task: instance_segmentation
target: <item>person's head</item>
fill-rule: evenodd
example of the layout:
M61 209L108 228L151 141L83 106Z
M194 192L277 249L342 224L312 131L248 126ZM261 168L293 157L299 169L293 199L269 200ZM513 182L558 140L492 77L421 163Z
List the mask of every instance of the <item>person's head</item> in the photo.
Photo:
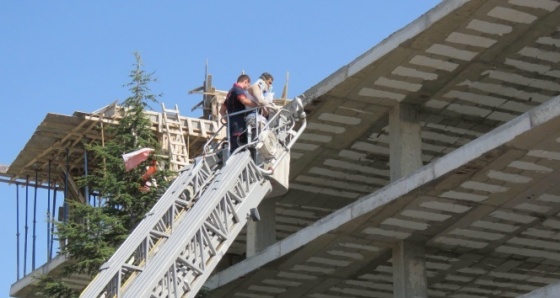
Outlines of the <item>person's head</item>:
M249 86L251 81L249 76L245 74L243 74L239 76L237 80L237 84L239 84L243 89L247 89Z
M267 72L265 72L261 74L260 79L261 79L266 82L266 83L268 87L272 86L273 80L274 80L273 76L269 73Z

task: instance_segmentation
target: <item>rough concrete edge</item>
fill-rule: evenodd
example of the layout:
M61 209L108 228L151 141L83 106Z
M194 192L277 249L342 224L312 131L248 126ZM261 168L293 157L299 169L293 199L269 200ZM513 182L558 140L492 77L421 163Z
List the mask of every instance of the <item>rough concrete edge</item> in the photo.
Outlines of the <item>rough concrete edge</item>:
M378 44L355 59L347 65L342 67L303 93L305 97L303 104L305 105L309 103L313 100L326 93L342 82L347 78L352 76L372 63L389 53L395 49L401 44L408 40L413 38L424 31L432 25L466 3L473 0L448 0L440 3L418 18L411 23L387 37Z
M526 294L516 297L519 298L555 298L560 297L560 283L555 284L549 285Z
M329 232L347 223L353 219L372 211L389 203L417 188L446 174L494 149L506 144L518 136L529 131L533 128L559 116L560 116L560 95L528 112L523 114L488 133L456 150L436 161L421 168L410 175L402 178L321 219L313 224L272 245L254 256L228 268L210 278L204 285L210 289L215 289L251 272L266 264L283 256L303 246L324 234Z
M19 291L31 284L36 283L36 278L44 274L47 274L61 265L66 261L66 255L58 255L49 262L46 263L12 284L10 288L10 296L16 296Z

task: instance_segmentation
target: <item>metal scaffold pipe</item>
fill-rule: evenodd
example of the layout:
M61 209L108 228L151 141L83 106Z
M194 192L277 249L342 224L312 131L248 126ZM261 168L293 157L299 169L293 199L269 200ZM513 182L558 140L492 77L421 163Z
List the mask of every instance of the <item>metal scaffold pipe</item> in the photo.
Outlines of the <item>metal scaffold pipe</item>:
M26 272L27 260L27 249L28 229L28 205L29 195L28 191L29 187L29 175L27 175L26 180L26 188L25 201L26 199L25 206L25 224L24 231L25 229L24 236L24 246L23 267L23 276L25 276L27 271Z
M20 278L20 232L19 227L20 223L19 214L19 189L17 184L15 185L16 191L16 262L17 280L21 279Z
M33 216L33 221L32 242L32 270L36 269L35 268L36 246L36 221L37 201L37 193L38 175L38 171L36 168L35 173L35 180L34 195Z
M51 259L52 245L50 239L51 239L50 230L50 226L52 221L51 214L51 182L51 165L52 161L50 160L49 159L48 166L48 172L47 177L48 183L47 196L48 200L47 205L47 236L46 240L47 248L47 260L50 261ZM54 205L53 208L54 210Z

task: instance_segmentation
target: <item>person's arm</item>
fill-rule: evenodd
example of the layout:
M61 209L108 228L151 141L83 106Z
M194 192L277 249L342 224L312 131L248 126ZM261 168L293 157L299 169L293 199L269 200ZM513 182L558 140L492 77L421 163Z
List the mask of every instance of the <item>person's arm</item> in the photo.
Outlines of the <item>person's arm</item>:
M258 105L256 103L252 101L244 95L240 95L237 97L240 102L244 105L248 107L254 107Z
M264 99L263 94L263 93L258 84L254 84L250 86L248 90L251 95L257 100L258 106L265 106L269 103Z
M227 109L225 102L221 105L219 112L219 113L222 117L226 115Z
M227 116L226 118L227 111L227 107L225 101L224 102L220 107L219 113L220 115L220 122L224 124L227 122Z

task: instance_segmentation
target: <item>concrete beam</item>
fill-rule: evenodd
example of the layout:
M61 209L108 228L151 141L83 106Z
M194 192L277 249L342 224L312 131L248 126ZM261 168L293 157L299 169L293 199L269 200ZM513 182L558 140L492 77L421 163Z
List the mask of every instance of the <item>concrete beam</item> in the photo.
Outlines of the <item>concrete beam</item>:
M246 256L250 257L276 242L276 215L275 211L276 201L273 199L264 199L258 207L260 217L260 221L249 220L247 224Z
M553 284L536 290L526 294L520 296L517 298L555 298L560 297L560 283L556 283L558 284Z

